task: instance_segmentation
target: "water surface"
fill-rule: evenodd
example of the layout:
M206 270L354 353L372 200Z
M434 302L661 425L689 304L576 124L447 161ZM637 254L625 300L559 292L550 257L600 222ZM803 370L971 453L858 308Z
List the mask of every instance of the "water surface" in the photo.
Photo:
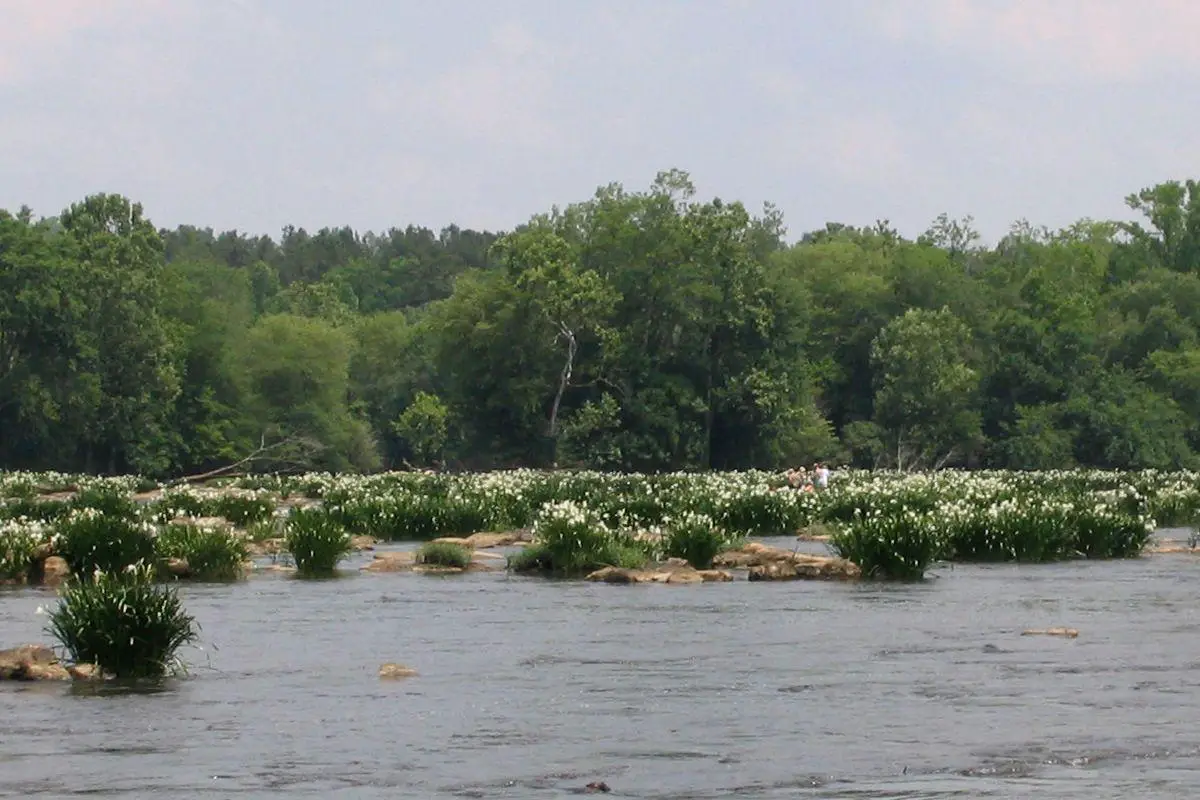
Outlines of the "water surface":
M201 626L202 650L186 650L193 675L151 692L99 691L65 685L0 685L0 796L151 798L157 797L572 798L590 781L607 781L615 798L1176 798L1200 793L1200 614L1196 588L1200 559L1167 554L1133 561L939 568L925 584L909 586L804 582L613 586L513 577L500 572L446 577L354 574L366 554L346 565L347 578L316 583L269 575L226 586L185 586L180 592ZM47 639L37 607L54 603L51 591L26 589L0 592L0 647ZM394 660L418 669L419 678L379 681L378 666ZM1020 635L1025 628L1077 627L1075 640Z

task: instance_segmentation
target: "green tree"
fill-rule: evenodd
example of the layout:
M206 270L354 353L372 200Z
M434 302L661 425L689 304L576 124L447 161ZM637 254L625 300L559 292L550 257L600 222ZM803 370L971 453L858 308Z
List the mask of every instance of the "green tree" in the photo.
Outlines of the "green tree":
M970 331L949 309L930 310L910 309L883 328L872 345L872 365L875 372L875 422L884 433L889 455L897 469L940 467L956 457L961 458L971 453L980 443L980 417L976 407L976 396L979 380L978 372L969 365Z

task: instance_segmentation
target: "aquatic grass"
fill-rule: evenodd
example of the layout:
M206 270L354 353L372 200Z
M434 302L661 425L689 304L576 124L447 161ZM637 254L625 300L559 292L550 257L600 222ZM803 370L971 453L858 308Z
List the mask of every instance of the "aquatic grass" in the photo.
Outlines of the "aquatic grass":
M189 579L204 581L225 581L237 579L243 574L243 564L247 557L247 547L242 538L223 528L206 528L184 524L171 524L162 529L155 540L156 549L160 560L181 559L187 563Z
M34 559L44 540L41 530L33 524L23 524L19 521L0 522L0 582L25 581L32 571Z
M422 545L418 550L415 557L416 563L426 565L459 568L464 570L468 568L473 556L471 549L465 546L451 542L429 542Z
M539 572L564 577L579 577L606 566L636 568L644 565L650 558L650 545L639 542L631 537L618 535L605 526L599 516L584 505L571 501L552 502L544 506L534 525L533 544L522 553L509 559L509 568L516 572Z
M666 531L664 535L664 551L667 556L686 559L695 569L710 569L714 558L721 552L732 548L741 537L731 538L706 515L693 513L689 513L676 520L669 520L666 525Z
M67 563L73 574L90 574L98 570L105 572L119 572L131 565L140 562L151 563L155 560L154 527L123 515L109 514L86 506L55 524L56 551Z
M61 518L67 514L71 507L67 502L59 500L46 500L23 497L0 500L0 520L35 520L43 522L50 522Z
M285 525L284 547L291 555L299 576L306 577L333 576L337 563L350 552L350 536L340 522L331 514L320 508L294 509L287 519Z
M213 498L209 507L213 516L222 517L238 527L243 527L271 519L276 509L276 501L270 497L262 495L254 496L224 494Z
M137 505L126 490L119 485L111 483L98 483L83 488L68 502L71 510L90 510L107 517L134 520L141 516Z
M939 529L925 512L904 511L888 513L859 513L833 534L830 545L836 554L857 564L866 578L912 581L923 580L926 569L944 552L944 543Z
M198 633L194 618L186 613L175 591L168 586L154 583L154 567L146 562L115 572L98 572L72 577L62 589L58 606L50 612L48 630L75 663L96 665L106 673L118 678L158 678L183 668L176 655L179 648L195 639Z

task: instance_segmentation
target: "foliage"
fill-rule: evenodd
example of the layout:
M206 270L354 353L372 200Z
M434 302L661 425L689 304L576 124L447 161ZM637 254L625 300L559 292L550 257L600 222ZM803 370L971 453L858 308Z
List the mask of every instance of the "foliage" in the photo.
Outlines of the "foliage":
M422 545L417 552L416 563L421 564L465 569L471 564L472 554L470 548L451 542L429 542Z
M516 572L540 572L560 577L577 577L607 566L634 568L643 566L650 557L649 548L641 545L632 538L611 530L591 511L584 506L568 501L549 503L542 508L534 525L534 545L509 560L509 568Z
M425 392L418 392L412 403L404 410L392 425L393 432L403 440L420 465L430 465L441 459L446 442L448 410L444 404L435 396Z
M930 516L912 510L888 513L870 512L857 515L832 535L831 544L837 554L859 565L865 577L901 580L917 580L923 578L927 568L944 550L939 528Z
M207 528L186 524L173 524L162 528L154 542L160 559L182 559L187 561L189 576L195 579L211 581L232 580L240 576L247 557L247 548L242 538L223 528Z
M106 512L92 508L82 508L54 525L58 551L74 575L88 575L97 570L108 573L121 573L126 567L140 562L153 564L156 556L153 526L124 514Z
M40 526L19 521L0 522L0 582L23 580L29 573L34 557L44 538Z
M711 569L714 558L722 551L735 548L739 544L718 527L706 515L689 513L677 520L672 520L667 523L664 538L664 551L667 556L686 559L695 569Z
M753 215L741 203L699 198L688 173L667 169L637 192L614 183L505 232L397 227L378 233L331 226L313 232L289 226L277 239L184 226L159 231L136 201L118 195L92 194L49 217L0 211L0 468L111 474L138 472L155 479L208 472L234 463L251 472L370 471L415 463L476 471L554 465L635 472L775 469L821 459L855 467L1176 470L1200 467L1200 231L1195 180L1168 181L1131 192L1125 201L1138 221L1080 221L1054 231L1020 221L995 245L984 245L970 220L938 216L922 234L908 239L884 221L863 228L836 221L785 240L784 218L771 205ZM24 502L59 478L46 472L47 484L11 487ZM222 515L243 526L262 513L248 506Z
M284 546L294 560L298 575L305 577L329 576L334 574L337 563L350 552L350 536L336 518L322 509L294 509L287 519Z
M196 638L195 620L186 613L174 589L153 583L154 571L152 565L141 563L116 572L98 572L74 576L62 591L59 605L51 611L48 630L76 663L97 665L105 672L119 678L158 678L179 666L176 655L178 649Z

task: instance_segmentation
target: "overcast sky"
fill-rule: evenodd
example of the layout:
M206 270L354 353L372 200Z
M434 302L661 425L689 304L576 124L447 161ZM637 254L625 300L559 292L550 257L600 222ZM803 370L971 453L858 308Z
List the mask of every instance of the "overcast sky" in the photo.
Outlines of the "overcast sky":
M1162 180L1199 177L1200 1L1184 0L478 0L0 0L0 208L27 204L46 216L92 192L119 192L142 202L156 225L192 224L276 235L286 223L309 228L347 224L364 231L409 224L505 229L555 205L583 200L609 181L644 189L659 170L675 167L690 171L702 196L742 201L755 210L767 199L783 209L792 237L832 220L863 225L885 217L907 235L919 234L939 212L973 216L989 241L1020 217L1056 228L1082 217L1128 217L1123 196Z

